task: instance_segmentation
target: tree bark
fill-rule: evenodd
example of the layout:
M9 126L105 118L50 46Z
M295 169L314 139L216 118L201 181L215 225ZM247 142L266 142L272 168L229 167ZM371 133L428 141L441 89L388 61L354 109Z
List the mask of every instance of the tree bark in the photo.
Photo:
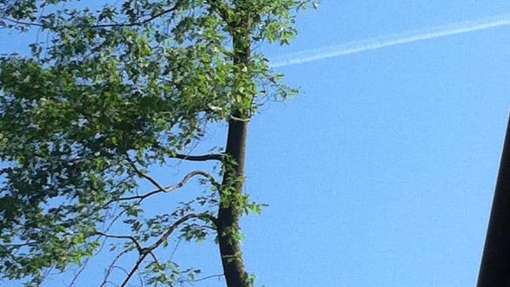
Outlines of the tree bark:
M242 194L244 170L247 132L247 122L231 119L229 125L226 152L229 161L234 162L231 167L229 162L224 164L228 166L225 171L220 198L220 206L218 214L218 238L221 257L225 277L228 287L246 287L250 286L248 275L245 270L242 257L239 236L240 232L239 223L239 219L241 214L239 198Z

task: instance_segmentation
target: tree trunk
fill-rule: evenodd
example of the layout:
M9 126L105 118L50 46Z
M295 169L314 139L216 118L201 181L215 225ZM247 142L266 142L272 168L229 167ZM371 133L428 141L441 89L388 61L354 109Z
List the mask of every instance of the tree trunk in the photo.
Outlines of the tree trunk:
M251 106L245 107L243 97L253 98L255 96L241 92L245 85L253 84L246 74L244 68L249 65L251 50L251 39L249 31L250 21L247 17L242 17L241 21L233 25L232 30L233 50L234 54L233 63L240 68L237 72L235 87L242 101L233 100L236 105L229 121L227 141L225 153L227 158L223 163L224 172L220 195L220 206L218 212L218 238L221 258L226 282L228 287L251 287L250 279L244 267L240 243L240 231L239 220L242 212L244 200L243 195L244 171L248 122Z
M225 164L226 168L223 179L218 217L218 238L221 257L225 276L228 287L246 287L250 286L248 275L245 271L241 252L239 236L240 235L239 220L241 213L239 200L242 195L247 129L247 122L231 119L229 123L228 136L226 149L226 153L228 160Z
M509 119L503 151L500 163L500 168L489 223L478 280L477 287L487 287L510 286L510 121Z

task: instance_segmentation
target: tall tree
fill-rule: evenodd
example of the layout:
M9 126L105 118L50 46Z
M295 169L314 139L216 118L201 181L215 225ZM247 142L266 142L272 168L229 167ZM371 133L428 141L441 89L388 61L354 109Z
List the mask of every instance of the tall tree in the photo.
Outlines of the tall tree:
M86 259L96 253L104 240L118 241L117 254L107 269L102 285L106 284L116 263L127 253L136 253L136 259L119 285L126 286L136 272L143 273L146 284L171 286L184 278L193 278L199 270L194 269L180 270L176 263L159 251L167 247L172 234L189 241L206 239L210 235L217 240L227 287L253 286L253 279L245 270L241 251L239 219L244 213L260 211L261 205L251 201L243 189L248 121L268 98L285 98L294 91L281 84L281 76L272 72L266 58L253 50L254 45L277 42L285 45L293 37L295 13L313 1L305 0L125 0L95 8L90 7L91 3L68 0L0 0L0 28L45 35L45 41L32 43L30 56L13 54L0 58L0 158L3 162L0 171L0 272L5 278L25 280L27 286L39 286L50 269L67 270L70 266L83 265ZM192 200L178 205L173 211L145 211L147 200L182 188L195 177L206 189ZM189 155L184 152L202 140L208 124L226 122L228 130L225 148L220 152L201 155ZM206 170L192 170L173 186L149 173L156 165L170 170L174 160L197 162L216 162L219 169L205 164ZM142 180L153 186L152 190L140 192ZM111 230L126 232L119 235Z

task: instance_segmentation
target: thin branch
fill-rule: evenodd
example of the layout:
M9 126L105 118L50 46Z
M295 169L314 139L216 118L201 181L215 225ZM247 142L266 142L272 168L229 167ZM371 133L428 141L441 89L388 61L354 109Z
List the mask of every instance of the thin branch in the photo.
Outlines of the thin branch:
M122 27L126 27L141 26L146 24L160 17L172 12L176 11L181 3L179 0L175 5L152 16L144 20L140 21L131 22L123 23L109 23L105 24L85 25L78 25L75 27L82 28L87 28L94 29L101 28ZM15 19L9 17L1 16L0 19L16 24L46 28L56 28L54 27L49 27L41 23L37 22L24 21Z
M40 23L34 22L23 21L11 18L10 17L0 16L0 19L3 20L8 21L15 24L22 25L32 26L39 27L43 27L46 26Z
M148 252L149 254L153 259L156 264L161 265L157 257L152 250Z
M205 213L199 215L198 219L201 219L203 221L210 221L214 226L213 230L217 230L219 223L218 219L215 216Z
M118 269L125 273L127 276L128 272L125 268L124 268L120 266L114 266L114 268ZM142 287L145 286L142 276L139 274L138 275L139 280L140 282L140 286L138 287Z
M208 161L210 160L223 161L225 155L221 154L216 154L196 155L189 155L176 153L172 156L169 156L172 158L184 160L193 161Z
M135 245L139 253L142 253L143 248L141 246L139 242L132 236L128 236L112 235L101 232L96 232L95 234L103 237L115 239L124 239L132 241Z
M140 255L138 259L133 267L126 277L123 282L120 286L120 287L124 287L128 283L130 279L133 275L138 269L140 265L143 261L147 255L149 253L145 253L145 254Z
M215 275L211 275L203 277L198 279L190 280L184 280L187 282L198 282L203 281L214 278L219 278L224 277L224 274L217 274Z
M77 281L82 272L84 271L87 266L87 265L89 262L89 258L87 258L80 268L76 274L75 273L71 282L68 286L68 287L72 287ZM103 251L101 250L103 250L107 240L106 236L102 241L99 248L98 249L95 253L94 256L97 255ZM108 232L112 226L114 222L111 222L106 228L105 232ZM98 242L102 239L98 238L96 241L97 242Z
M42 274L41 278L40 278L38 283L42 285L43 285L46 280L51 274L51 273L55 268L55 266L51 266L51 267L45 270L44 274Z
M183 239L179 238L176 243L174 248L171 254L170 255L169 259L172 260L173 260L175 254L182 240Z
M89 258L87 258L80 268L78 270L73 276L71 283L67 286L69 287L72 287L77 281L80 276L85 269L89 261Z
M119 239L127 239L133 241L135 244L139 253L139 256L135 264L124 280L120 286L122 287L126 286L126 285L133 275L139 268L144 259L150 254L157 263L157 259L153 251L163 244L178 227L185 222L192 219L200 219L210 221L217 226L217 219L213 216L204 212L203 214L189 214L181 218L174 222L162 236L155 242L151 245L147 247L142 248L141 246L135 238L131 236L122 236L105 234L100 232L97 232L98 235L110 238ZM116 261L124 254L129 251L126 249L116 257L113 263L111 264L103 283L107 280Z
M149 247L146 249L152 250L156 249L158 247L164 242L168 239L168 238L175 230L179 225L191 219L199 219L212 222L217 228L218 222L217 218L211 215L206 213L201 213L203 214L189 214L181 218L171 225L167 231L161 236L159 240Z
M105 231L106 232L108 232L112 227L115 223L117 221L122 217L124 213L126 213L128 209L125 207L120 213L115 216L109 224ZM109 202L102 207L104 208L113 202L114 201L111 201Z
M101 284L100 287L103 287L109 282L108 279L112 272L114 268L116 263L122 256L128 252L130 251L128 250L123 250L122 252L117 255L109 266L106 272L104 279Z
M13 248L18 248L28 246L34 246L43 242L33 241L27 241L29 242L19 243L12 243L0 245L1 247L6 248L8 247Z
M205 213L200 214L189 214L182 217L176 221L170 226L169 226L167 231L154 243L148 247L142 248L140 250L140 255L146 254L150 254L153 250L157 249L160 245L167 241L169 237L180 225L189 220L194 219L199 219L207 221L211 221L213 224L217 225L217 219L212 215ZM128 238L131 236L127 236Z
M113 269L117 269L121 271L125 274L127 275L128 273L127 269L124 268L124 267L116 265L115 266L114 264Z
M203 215L191 214L189 214L181 218L172 224L168 229L155 243L148 247L143 250L148 250L144 252L146 252L151 251L157 248L166 241L171 234L183 223L191 219L194 219L199 218Z
M136 165L136 163L131 160L128 155L127 160L129 164L133 169L138 176L147 180L152 184L160 191L164 192L165 190L165 188L158 183L158 181L153 178L140 170Z
M214 177L208 173L204 171L192 171L185 176L180 182L172 186L163 187L159 184L157 185L158 189L141 195L136 195L127 197L123 197L116 199L112 199L104 205L107 206L112 203L115 202L133 200L138 200L138 203L153 195L160 193L168 193L173 192L181 188L189 182L193 178L196 176L201 176L205 178L211 182L214 186L218 188L220 186L218 182L214 179Z
M118 285L111 281L106 281L105 284L109 284L113 286L118 287Z

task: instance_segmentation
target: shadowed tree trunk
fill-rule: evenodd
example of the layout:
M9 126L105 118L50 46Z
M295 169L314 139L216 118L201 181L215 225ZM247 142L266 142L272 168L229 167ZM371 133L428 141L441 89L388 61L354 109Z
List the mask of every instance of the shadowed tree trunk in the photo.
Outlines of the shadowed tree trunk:
M479 274L477 287L497 287L510 286L510 121L509 121L502 155L500 164L500 168L490 217L488 230Z
M239 234L240 233L239 226L240 210L237 201L242 192L245 157L245 152L247 132L247 122L232 119L229 124L228 136L226 153L235 164L231 168L227 168L225 172L221 197L221 205L218 214L218 235L219 245L225 277L229 287L240 287L249 286L248 276L244 268L240 245Z

